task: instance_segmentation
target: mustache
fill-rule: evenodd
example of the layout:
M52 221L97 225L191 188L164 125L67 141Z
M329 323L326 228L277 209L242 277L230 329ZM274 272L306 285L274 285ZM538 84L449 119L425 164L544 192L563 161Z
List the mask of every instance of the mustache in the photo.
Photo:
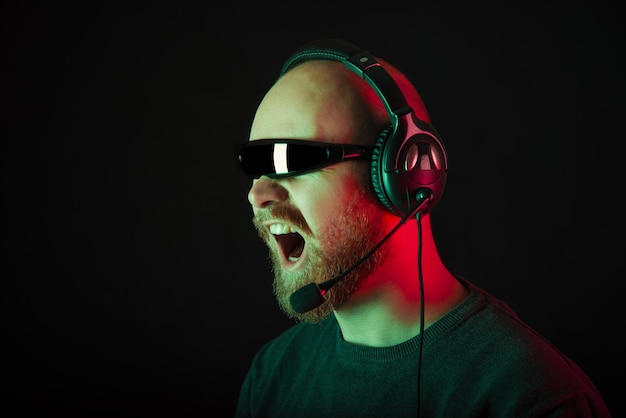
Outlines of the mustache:
M270 207L257 212L253 217L252 221L256 229L260 231L266 230L263 226L264 223L271 220L278 221L284 221L292 224L308 235L312 235L312 232L301 212L292 206L286 205L274 205Z

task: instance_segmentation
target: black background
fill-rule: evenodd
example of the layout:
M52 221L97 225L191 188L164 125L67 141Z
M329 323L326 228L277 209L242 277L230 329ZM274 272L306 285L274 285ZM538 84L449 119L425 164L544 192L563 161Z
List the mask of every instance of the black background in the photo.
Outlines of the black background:
M320 37L341 37L384 57L406 72L419 89L449 152L450 168L446 191L432 218L443 258L451 269L509 302L522 317L583 367L599 388L616 417L626 413L617 381L624 373L622 290L623 268L620 155L624 139L624 28L616 6L599 2L570 2L564 7L524 5L494 8L439 6L419 1L414 6L392 5L354 9L305 5L296 8L158 4L145 6L58 4L3 7L1 32L2 174L2 355L3 406L15 416L232 416L240 383L252 357L261 344L291 324L277 308L271 290L271 274L265 248L250 225L251 212L246 197L249 181L235 169L233 147L246 140L254 109L279 72L282 62L298 45Z

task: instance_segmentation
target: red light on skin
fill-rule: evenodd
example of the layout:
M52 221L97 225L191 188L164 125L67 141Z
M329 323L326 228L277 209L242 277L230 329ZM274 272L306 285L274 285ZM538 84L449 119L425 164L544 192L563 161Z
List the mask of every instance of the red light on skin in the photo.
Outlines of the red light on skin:
M410 259L389 251L381 268L386 273L380 274L374 272L359 285L359 289L352 295L349 304L353 306L381 296L382 292L394 302L389 305L394 307L394 314L400 321L413 322L419 317L420 297L420 286L418 272L418 266L415 258ZM458 291L451 280L442 280L438 275L445 271L433 240L425 239L422 243L422 277L424 288L424 297L427 314L425 320L426 327L430 324L429 318L432 314L435 318L439 312L444 312L449 308L445 303L451 299L452 293ZM391 245L408 249L418 254L417 219L409 219L389 240L395 241ZM427 214L422 217L422 235L426 237L431 236L430 221ZM397 217L390 215L389 226L397 222Z

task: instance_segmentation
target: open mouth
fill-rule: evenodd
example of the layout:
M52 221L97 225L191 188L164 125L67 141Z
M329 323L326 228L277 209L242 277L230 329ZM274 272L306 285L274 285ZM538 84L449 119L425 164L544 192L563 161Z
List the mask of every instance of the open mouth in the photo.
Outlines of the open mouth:
M274 223L269 226L269 230L274 237L282 253L283 259L291 263L296 263L303 253L305 245L305 241L302 236L288 225L284 224Z

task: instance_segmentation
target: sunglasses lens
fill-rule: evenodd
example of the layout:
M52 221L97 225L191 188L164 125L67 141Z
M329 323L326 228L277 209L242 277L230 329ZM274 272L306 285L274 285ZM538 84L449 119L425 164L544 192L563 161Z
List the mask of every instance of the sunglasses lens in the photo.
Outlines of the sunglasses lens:
M311 169L324 163L327 159L329 154L326 148L313 143L309 144L277 143L256 143L253 141L239 148L239 158L240 164L244 172L251 177L257 178L263 175L283 175Z
M318 146L311 146L296 144L290 144L286 153L288 163L287 168L287 172L306 170L319 165L325 162L328 156L326 148Z
M253 178L257 178L266 173L272 170L271 146L241 146L238 153L240 165L245 174Z

